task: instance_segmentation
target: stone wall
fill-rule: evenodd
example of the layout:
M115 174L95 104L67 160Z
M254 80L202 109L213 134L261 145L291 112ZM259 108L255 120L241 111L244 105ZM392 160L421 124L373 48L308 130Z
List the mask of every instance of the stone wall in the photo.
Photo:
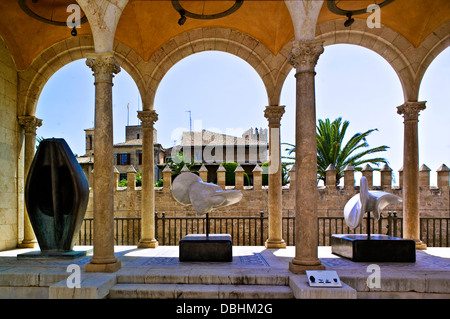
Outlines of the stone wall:
M438 187L426 185L427 179L423 177L424 169L421 170L420 197L420 213L422 217L450 217L450 201L449 174L445 165L440 168L444 168L442 172L438 170ZM237 204L215 210L211 216L258 216L260 210L267 214L268 208L268 188L264 186L255 187L238 185L237 187L243 191L243 199ZM353 184L351 179L347 179L347 186L323 186L317 188L318 216L343 216L343 209L346 203L351 197L360 191L353 178ZM116 217L140 217L141 197L141 187L132 188L118 187L115 193L115 200L114 204ZM196 216L195 210L190 206L183 206L174 200L170 191L170 184L163 187L155 188L155 210L159 213L165 212L167 216L185 217L190 216ZM294 189L288 185L283 187L282 193L283 203L283 216L294 216ZM390 185L383 181L383 185L371 186L370 189L387 191L402 197L402 187ZM402 204L394 206L390 205L386 210L398 212L398 216L402 216ZM369 179L369 184L372 185L373 173L369 169L362 173ZM87 217L92 217L92 200L88 206ZM227 186L226 188L234 189L236 186Z
M23 205L23 185L21 181L23 180L23 165L18 166L18 162L17 153L22 154L17 143L17 110L16 106L17 102L17 71L9 50L0 36L0 142L0 183L2 190L0 194L0 251L17 247L19 227L18 212Z

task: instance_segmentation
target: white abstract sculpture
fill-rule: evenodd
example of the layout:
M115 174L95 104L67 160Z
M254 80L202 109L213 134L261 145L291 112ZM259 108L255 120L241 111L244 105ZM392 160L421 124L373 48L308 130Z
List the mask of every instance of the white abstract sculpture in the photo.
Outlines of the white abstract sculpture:
M224 190L218 185L203 182L200 177L195 174L188 172L184 172L175 178L172 185L172 195L178 202L184 205L192 205L199 215L208 214L212 209L231 205L239 202L242 198L242 193L237 190Z
M367 179L363 176L360 181L360 193L352 197L346 204L344 208L344 218L346 223L350 228L354 229L360 225L361 225L363 218L365 212L372 212L375 220L379 220L381 211L388 205L398 203L402 201L401 197L382 191L369 191Z

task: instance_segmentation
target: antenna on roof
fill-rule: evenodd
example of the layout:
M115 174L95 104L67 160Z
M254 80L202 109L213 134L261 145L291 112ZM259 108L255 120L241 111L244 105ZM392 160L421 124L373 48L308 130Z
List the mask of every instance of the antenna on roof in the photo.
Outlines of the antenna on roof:
M185 112L189 112L189 116L190 126L190 132L192 132L192 126L191 111L189 110Z

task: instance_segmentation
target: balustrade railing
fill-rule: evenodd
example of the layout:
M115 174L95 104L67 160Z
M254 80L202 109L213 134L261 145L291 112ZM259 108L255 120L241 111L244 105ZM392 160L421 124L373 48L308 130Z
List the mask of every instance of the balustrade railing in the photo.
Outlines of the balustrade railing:
M227 233L231 235L233 240L233 245L240 246L263 246L268 234L268 217L263 211L254 216L232 217L210 217L210 234L217 233ZM202 234L206 232L206 217L176 217L168 216L163 212L155 214L155 236L160 245L178 245L179 240L188 234ZM420 217L420 237L428 247L450 247L450 218L430 217ZM331 234L340 234L344 233L357 234L366 234L366 222L352 231L346 224L343 217L318 217L318 246L329 246ZM140 218L114 218L114 235L115 245L137 245L140 238L141 222ZM370 222L371 234L385 234L401 238L403 233L402 218L397 216L397 212L389 212L378 220ZM288 211L288 216L284 216L282 222L283 238L288 246L295 245L295 216L289 216L293 212ZM93 218L85 218L76 243L78 245L93 245Z

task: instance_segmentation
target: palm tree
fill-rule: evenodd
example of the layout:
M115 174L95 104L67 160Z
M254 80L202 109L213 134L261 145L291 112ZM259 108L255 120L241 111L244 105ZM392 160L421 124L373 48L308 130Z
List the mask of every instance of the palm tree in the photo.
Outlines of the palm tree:
M340 178L343 177L343 170L348 165L353 166L357 171L361 171L361 165L368 163L373 164L377 166L381 163L389 163L385 158L379 157L366 158L366 156L379 152L386 151L389 147L385 145L367 149L369 146L366 140L367 136L378 129L370 129L363 133L355 133L344 146L343 142L347 129L350 123L347 121L342 122L342 118L337 118L332 122L328 119L323 120L319 119L318 122L316 135L317 141L317 179L326 182L326 170L331 163L336 169L336 182L339 183ZM288 143L282 143L292 147L286 149L291 156L295 151L295 146ZM295 157L289 156L284 156L285 159L295 160ZM361 149L365 150L355 154L356 151Z

